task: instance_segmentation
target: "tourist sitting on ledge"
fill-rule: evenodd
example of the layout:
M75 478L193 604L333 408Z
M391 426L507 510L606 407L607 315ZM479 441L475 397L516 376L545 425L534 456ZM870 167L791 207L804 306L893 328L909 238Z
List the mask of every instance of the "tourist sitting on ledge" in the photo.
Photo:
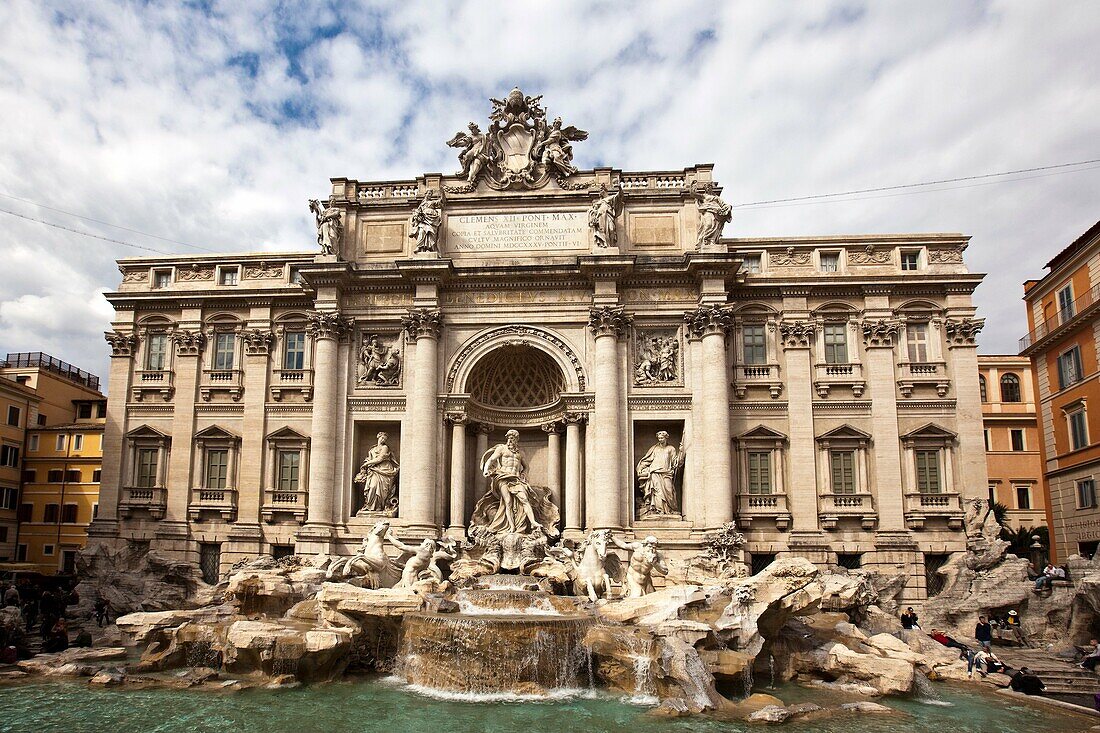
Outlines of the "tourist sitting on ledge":
M1090 640L1089 646L1093 649L1079 664L1080 667L1095 672L1096 665L1100 664L1100 641L1094 638Z
M63 618L58 618L45 640L43 647L43 652L52 653L64 651L70 646L66 620Z
M1033 674L1029 668L1024 667L1012 676L1010 686L1012 690L1029 695L1041 695L1045 689L1045 685L1040 678Z
M968 656L968 668L967 673L968 677L972 677L973 671L976 669L981 677L985 677L988 673L995 672L1004 672L1009 668L1004 663L991 652L980 650Z
M969 659L971 651L968 647L942 632L934 628L929 636L933 639L947 647L956 649L960 651L960 659Z
M901 615L900 620L902 627L907 630L916 629L920 629L917 615L912 607L908 607L905 613Z
M1035 580L1034 593L1040 593L1044 588L1048 589L1052 589L1052 585L1055 580L1064 580L1066 576L1065 570L1060 567L1048 563L1045 567L1043 573Z

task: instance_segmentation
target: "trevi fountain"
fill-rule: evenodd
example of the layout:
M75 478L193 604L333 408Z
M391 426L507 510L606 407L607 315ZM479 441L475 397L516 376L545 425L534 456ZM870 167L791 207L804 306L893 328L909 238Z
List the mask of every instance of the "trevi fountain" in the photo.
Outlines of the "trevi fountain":
M33 657L0 674L0 731L264 731L726 731L774 723L805 731L1039 731L1084 729L1094 721L1001 692L1004 676L970 679L959 653L897 623L899 606L918 605L924 624L967 638L978 613L1025 605L1029 636L1055 646L1085 632L1096 616L1100 570L1082 559L1072 570L1078 584L1041 599L1029 595L1025 561L1006 554L985 495L980 423L964 419L978 404L971 277L961 263L965 237L854 237L837 269L838 240L722 240L731 211L706 166L647 175L572 166L572 145L588 137L517 90L495 104L487 132L474 123L447 143L459 149L460 173L370 185L336 178L328 201L311 201L320 254L124 261L112 333L111 392L99 513L79 562L81 614L99 597L124 613L87 648ZM943 457L944 491L929 498L906 487L913 445ZM894 364L904 327L934 339L935 373ZM920 300L912 300L892 258L900 245L923 247ZM841 365L819 363L825 329L833 352L850 339ZM835 281L854 277L886 284L844 290ZM927 585L937 575L945 589L929 601ZM15 634L20 620L0 610L0 620Z

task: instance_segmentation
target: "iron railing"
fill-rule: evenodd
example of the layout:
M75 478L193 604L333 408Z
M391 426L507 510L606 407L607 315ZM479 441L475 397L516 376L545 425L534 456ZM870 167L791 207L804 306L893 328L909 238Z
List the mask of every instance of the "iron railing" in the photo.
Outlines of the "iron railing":
M97 376L43 352L17 352L7 354L2 366L17 368L40 368L54 373L98 391L101 379Z
M1077 298L1073 300L1068 308L1059 308L1055 314L1040 323L1031 331L1019 340L1019 352L1024 351L1062 326L1068 324L1100 300L1100 283Z

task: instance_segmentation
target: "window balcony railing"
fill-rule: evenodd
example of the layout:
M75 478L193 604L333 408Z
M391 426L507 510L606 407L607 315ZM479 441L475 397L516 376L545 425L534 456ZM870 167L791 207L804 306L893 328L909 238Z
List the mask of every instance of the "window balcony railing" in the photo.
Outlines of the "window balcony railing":
M1034 329L1019 340L1019 349L1021 353L1032 347L1036 343L1071 323L1079 320L1100 301L1100 283L1074 300L1068 308L1061 308L1055 314L1036 325Z
M962 507L960 495L954 492L906 492L905 497L905 518L910 529L917 530L923 529L927 518L946 518L950 528L957 529L962 528L964 513Z
M741 493L738 500L738 523L744 528L751 528L754 520L774 522L776 530L783 531L789 528L791 517L788 507L787 496L783 493L755 494Z
M313 369L274 369L270 389L272 400L281 401L285 393L292 392L301 393L306 400L311 400L313 387L312 382Z
M814 386L819 397L824 398L828 396L832 387L850 387L854 397L858 398L862 396L866 385L862 372L862 365L858 363L819 363L814 365Z
M189 516L192 521L199 521L203 512L212 512L220 514L223 521L235 521L237 509L237 490L233 488L193 488L189 508Z
M202 375L202 381L200 385L200 396L205 401L209 401L214 392L227 392L234 401L239 400L242 392L242 371L238 369L204 369Z
M898 363L898 387L903 397L907 398L911 396L915 385L929 385L934 387L939 397L946 397L950 384L947 374L946 364L942 362L914 362L910 361Z
M832 530L836 529L841 518L852 517L860 519L862 527L866 529L873 529L878 524L872 495L868 493L824 493L819 495L819 519L824 530Z
M749 387L764 387L768 389L773 399L778 398L782 391L783 386L781 378L779 364L740 364L735 367L734 387L736 398L741 399L745 398Z
M306 518L308 502L307 492L303 490L296 490L292 491L268 488L264 493L264 500L261 510L264 522L273 522L277 514L286 514L293 515L294 519L300 523L304 522Z
M135 372L131 391L133 400L138 401L143 400L145 394L156 394L166 401L170 400L173 392L173 371L164 369L162 370L139 370Z
M147 511L152 519L158 520L164 518L167 502L167 490L162 487L124 487L122 496L119 505L119 512L123 518L129 518L135 510Z

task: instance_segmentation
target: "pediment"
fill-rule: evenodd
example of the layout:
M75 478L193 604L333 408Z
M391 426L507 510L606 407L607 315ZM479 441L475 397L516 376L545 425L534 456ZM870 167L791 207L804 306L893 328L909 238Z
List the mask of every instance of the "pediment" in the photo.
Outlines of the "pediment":
M171 436L161 431L147 425L141 425L127 433L126 437L130 439L143 439L170 440Z
M957 434L934 423L928 423L916 429L900 436L904 440L916 440L920 439L941 441L948 440L953 441L957 439Z
M764 425L759 425L744 432L736 437L740 440L780 440L785 441L789 438L784 434Z
M211 425L199 431L194 434L195 439L200 440L227 440L240 441L240 436L217 425Z
M277 441L281 440L288 441L309 441L308 437L287 426L285 426L267 435L266 439L270 441Z
M816 440L847 440L870 441L873 436L848 424L844 424L817 436Z

